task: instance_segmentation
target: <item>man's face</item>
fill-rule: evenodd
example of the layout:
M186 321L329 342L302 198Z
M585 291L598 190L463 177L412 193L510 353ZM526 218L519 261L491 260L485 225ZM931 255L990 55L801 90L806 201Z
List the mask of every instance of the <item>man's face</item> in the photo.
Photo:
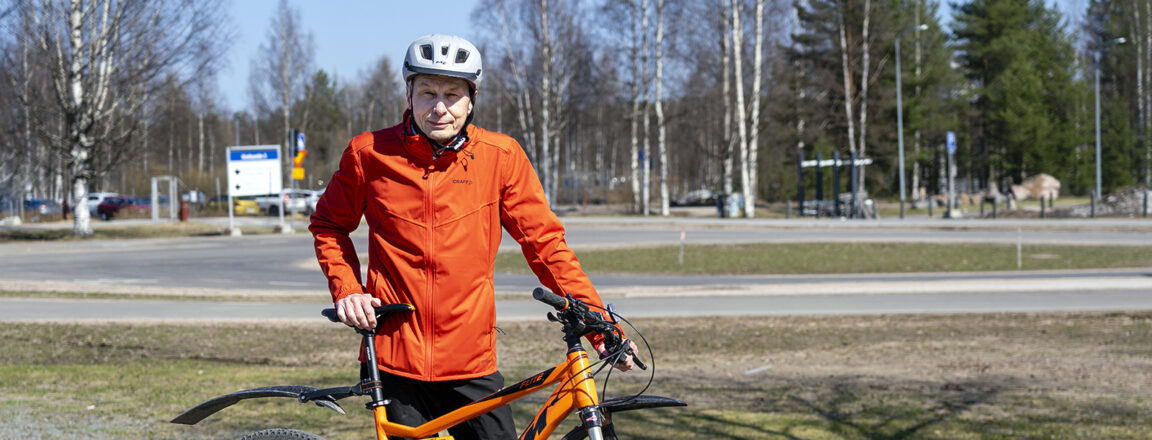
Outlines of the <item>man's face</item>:
M473 106L470 98L468 84L464 79L441 76L427 75L417 75L408 87L408 98L414 119L422 131L430 138L442 144L448 142L462 129Z

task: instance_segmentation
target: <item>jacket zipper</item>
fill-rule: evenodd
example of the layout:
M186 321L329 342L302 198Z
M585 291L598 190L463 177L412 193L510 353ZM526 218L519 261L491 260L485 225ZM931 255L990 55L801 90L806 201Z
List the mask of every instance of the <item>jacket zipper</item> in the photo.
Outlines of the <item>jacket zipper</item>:
M427 241L425 260L425 270L427 274L427 294L428 301L426 305L428 313L425 323L425 333L428 338L428 342L425 346L425 357L426 365L425 380L432 380L435 367L432 356L435 339L434 329L435 313L434 307L435 301L434 249L435 245L433 237L434 219L434 202L433 197L435 174L433 160L432 170L429 174L425 196L426 227L427 231L426 237Z

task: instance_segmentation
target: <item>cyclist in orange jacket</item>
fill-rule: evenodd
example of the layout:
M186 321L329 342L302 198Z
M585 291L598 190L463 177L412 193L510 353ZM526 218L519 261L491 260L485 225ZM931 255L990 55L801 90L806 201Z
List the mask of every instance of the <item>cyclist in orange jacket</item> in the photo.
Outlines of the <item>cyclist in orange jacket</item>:
M311 219L317 257L325 275L339 316L347 324L365 329L377 328L377 359L370 361L380 369L392 402L386 409L391 420L414 426L503 388L503 378L497 370L493 269L503 227L519 244L538 280L557 294L570 294L590 304L604 305L564 238L564 227L551 210L540 183L522 147L511 137L471 125L473 105L483 73L481 54L470 42L456 36L426 35L411 43L402 66L409 105L399 125L357 136L350 142ZM505 407L449 430L456 439L516 437L509 407ZM369 228L369 262L366 284L362 283L359 259L349 236L364 217ZM376 323L371 307L386 303L414 304L417 313ZM618 368L629 370L634 365L630 358ZM601 340L592 340L593 347L603 352Z

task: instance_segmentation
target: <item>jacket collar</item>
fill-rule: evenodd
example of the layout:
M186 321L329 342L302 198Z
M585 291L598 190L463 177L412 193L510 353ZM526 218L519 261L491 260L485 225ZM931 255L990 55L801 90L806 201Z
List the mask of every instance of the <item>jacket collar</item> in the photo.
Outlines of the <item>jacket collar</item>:
M411 110L409 109L404 112L400 127L400 133L408 153L422 161L433 162L441 157L454 156L458 151L467 149L473 142L477 133L476 127L470 123L466 123L462 133L457 134L457 138L463 136L462 143L455 149L445 148L421 133L411 116ZM438 155L437 149L442 149Z

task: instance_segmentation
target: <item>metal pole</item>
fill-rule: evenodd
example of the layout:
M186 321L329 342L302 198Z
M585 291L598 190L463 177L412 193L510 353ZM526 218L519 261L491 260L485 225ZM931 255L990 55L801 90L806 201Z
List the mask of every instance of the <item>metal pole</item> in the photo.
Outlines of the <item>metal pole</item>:
M857 155L855 151L851 151L851 163L850 167L851 171L850 179L851 195L851 202L849 218L857 218L858 212L858 198L857 191L858 187L857 176L857 166L856 168Z
M798 188L797 186L798 193L798 202L797 206L798 210L798 217L804 217L804 202L805 190L803 166L804 156L803 151L798 151Z
M1102 194L1101 189L1101 151L1100 106L1100 49L1094 53L1095 65L1095 135L1096 139L1095 158L1095 193L1098 197Z
M840 192L840 169L841 165L839 152L835 151L833 154L833 182L832 195L834 202L834 214L838 219L841 215Z
M816 185L816 218L820 218L823 204L823 194L822 153L817 152L817 166L815 172L817 182Z
M904 146L902 116L902 98L901 75L900 38L901 31L895 41L895 54L896 76L898 139L899 187L900 203L900 217L902 220L905 216L905 202L906 198L905 191Z

